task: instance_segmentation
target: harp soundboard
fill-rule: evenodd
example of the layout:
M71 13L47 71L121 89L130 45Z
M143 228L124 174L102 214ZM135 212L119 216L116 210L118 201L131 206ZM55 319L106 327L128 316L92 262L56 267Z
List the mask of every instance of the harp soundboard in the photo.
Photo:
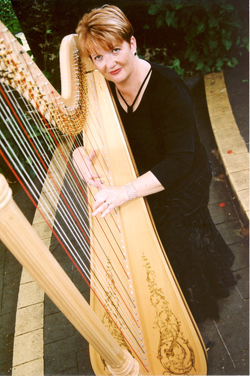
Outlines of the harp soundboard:
M94 149L97 156L94 163L95 169L103 178L106 185L123 185L137 177L137 171L125 134L106 81L88 59L80 59L76 34L64 37L60 50L60 62L62 85L61 96L53 87L8 30L1 22L1 48L0 52L1 64L1 118L4 128L1 132L1 155L20 178L32 198L37 202L44 219L53 230L90 288L90 305L82 301L82 296L70 282L68 287L67 276L56 271L60 268L47 250L39 242L27 223L17 226L12 223L23 223L21 214L15 219L16 209L11 199L2 177L0 181L0 221L0 235L8 247L90 344L90 356L95 375L121 374L126 375L205 375L207 371L207 357L203 341L178 284L160 241L146 200L141 197L123 205L112 214L104 218L91 216L96 189L85 185L73 166L71 152L82 144L88 154ZM47 186L45 197L40 198L29 177L23 170L6 136L7 131L11 133L21 153L31 160L34 171ZM48 135L57 159L46 153L40 141L36 145L30 136L30 122L42 131L45 139ZM62 230L56 220L57 213L64 219L66 230ZM12 241L13 232L21 229L22 234L16 234L17 243ZM28 252L34 253L34 244L39 253L31 259ZM71 241L72 236L77 243L78 249ZM21 105L16 93L23 99ZM126 363L133 364L129 370ZM50 273L45 272L49 267Z

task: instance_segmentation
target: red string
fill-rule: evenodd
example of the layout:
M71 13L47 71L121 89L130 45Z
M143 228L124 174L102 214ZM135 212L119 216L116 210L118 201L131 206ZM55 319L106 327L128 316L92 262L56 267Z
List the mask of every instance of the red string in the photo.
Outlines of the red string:
M113 321L114 321L101 301L96 292L95 292L77 264L74 260L69 252L51 226L43 214L40 210L32 197L19 177L14 169L10 164L5 156L2 151L0 151L3 158L15 176L35 207L37 208L52 232L55 236L59 243L62 247L85 281L89 287L93 292L105 310L109 315ZM99 261L105 272L108 276L110 280L118 294L121 298L124 304L137 326L138 326L133 314L127 305L122 295L115 284L113 280L105 268L105 267L98 256L97 252L95 251L86 235L86 234L80 225L76 218L77 223L82 231L89 244L96 256ZM28 137L35 151L36 150L35 146L30 139L26 131L25 132L26 136ZM16 113L15 115L19 122L23 129L24 129ZM67 204L66 199L61 194L66 204ZM9 101L8 100L8 104L12 107ZM57 188L59 189L55 182L54 182ZM12 109L13 113L14 111L13 107ZM44 163L43 164L48 171ZM54 180L52 176L53 182ZM7 100L6 96L5 97ZM117 324L116 325L118 328ZM68 206L69 209L69 205Z
M27 189L14 169L2 151L3 150L0 150L0 154L14 175L33 204L42 216L44 220L47 224L59 243L62 247L80 274L84 279L88 286L92 291L98 300L101 305L122 335L126 340L129 345L136 355L144 367L145 367L140 358L127 338L121 329L112 317L111 315L96 293L91 286L78 266L75 262L71 255L68 251L47 220L37 205L37 204Z
M112 318L99 298L88 282L84 275L75 262L71 255L63 244L62 242L44 216L41 212L36 203L15 171L6 158L2 151L0 150L1 155L13 173L28 196L32 202L39 211L42 216L55 236L59 243L65 251L68 256L84 279L89 287L93 292L102 306L110 317L114 322L121 334L126 338L121 330ZM1 92L6 101L10 107L15 117L20 125L38 157L48 174L50 175L55 186L60 193L60 195L63 199L66 205L72 214L82 232L90 245L90 241L81 227L77 219L74 215L69 206L66 200L61 193L54 179L41 157L26 131L8 99L1 87L0 88ZM45 123L48 130L52 136L60 152L67 164L75 180L87 202L88 202L86 196L73 172L64 155L61 149L59 144L51 131L45 118L41 112L37 103L36 102L36 106ZM34 99L34 95L30 92L31 99ZM19 84L24 84L25 78L22 79L23 83L19 82ZM75 140L71 134L73 140L76 145ZM16 66L15 62L13 60L12 63ZM105 232L99 222L101 228ZM129 344L132 349L134 348ZM128 344L130 342L127 340ZM59 105L58 107L60 112ZM113 249L112 245L110 244L112 248ZM125 269L124 270L127 276Z
M117 288L113 280L109 275L105 267L99 257L97 252L93 247L86 233L80 224L67 201L47 167L37 150L34 144L25 129L23 125L10 102L0 86L0 90L5 99L8 104L21 127L30 143L32 147L38 156L40 160L46 171L52 179L53 182L56 188L70 212L84 236L92 250L93 251L105 272L109 277L111 282L116 290L123 301L131 316L136 323L136 321L131 311L128 307L122 295ZM59 144L49 126L46 119L41 112L37 103L35 102L38 110L47 128L54 140L60 152L71 172L73 177L81 191L86 199L86 201L89 205L89 203L85 194L81 186L69 164ZM98 219L97 220L110 246L117 258L127 278L129 278L124 267L121 263L103 227ZM32 99L34 99L33 96L32 94Z

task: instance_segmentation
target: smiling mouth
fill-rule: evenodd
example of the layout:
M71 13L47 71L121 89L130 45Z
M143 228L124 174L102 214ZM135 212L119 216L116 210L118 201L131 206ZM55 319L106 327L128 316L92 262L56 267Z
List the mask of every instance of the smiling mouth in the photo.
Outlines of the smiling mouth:
M110 72L111 75L115 75L119 73L121 70L121 68L118 69Z

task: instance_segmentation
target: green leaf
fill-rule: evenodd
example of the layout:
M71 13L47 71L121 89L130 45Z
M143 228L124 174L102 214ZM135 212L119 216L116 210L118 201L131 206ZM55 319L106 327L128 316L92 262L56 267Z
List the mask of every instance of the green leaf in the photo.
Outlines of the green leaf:
M202 61L200 61L197 63L196 70L202 70L204 66L204 62Z
M237 47L240 43L241 39L241 38L239 35L236 42Z
M211 51L215 50L218 45L218 40L209 40L209 46Z
M238 29L242 29L243 27L239 21L238 22L234 20L228 20L230 21L225 20L224 22L225 24L230 26L231 27Z
M155 15L159 13L159 8L158 6L154 4L150 4L149 11L148 9L148 14L153 15Z
M235 10L233 4L228 3L226 4L221 4L220 7L228 12L233 12Z
M226 31L226 29L222 29L221 33L222 35L222 39L227 39L228 41L231 37L232 32L231 29L227 29Z
M232 59L228 61L227 66L230 67L236 67L234 66L238 65L239 62L238 61L236 58L232 58Z
M197 30L197 34L203 33L205 31L206 27L205 23L203 22L199 24L198 23Z
M6 25L11 32L11 33L15 35L16 34L20 32L21 32L21 27L18 20L16 19L18 18L15 18L13 19Z
M222 41L227 51L232 47L232 41L228 40L222 39Z
M243 37L242 40L245 46L247 47L249 43L249 38L247 37Z
M191 55L190 53L189 61L191 62L195 62L199 56L199 52L196 50L194 50L193 50Z
M216 62L216 66L218 70L220 70L224 64L223 60L220 58L218 58Z
M207 64L210 68L214 63L214 59L210 58L212 59L208 59L207 62Z
M202 70L203 75L204 74L208 74L207 73L211 72L211 70L209 66L207 65L205 65Z
M159 29L164 23L164 19L162 15L159 15L157 18L156 23L157 29Z
M173 63L173 67L176 67L174 68L179 67L180 67L180 60L179 59L175 59Z
M208 21L209 28L213 28L218 26L219 24L219 20L214 17L210 17Z
M177 1L174 3L174 9L177 10L178 10L184 7L185 5L183 1L181 0Z
M171 12L168 10L166 12L165 21L168 26L170 26L172 23L175 15L175 11Z
M27 164L32 165L33 163L32 159L30 158L32 157L28 157L26 161L26 163L29 163Z
M206 0L207 1L203 2L202 6L208 14L209 13L211 12L213 8L213 4L210 2Z
M34 178L36 175L35 170L34 172L33 168L30 168L29 164L27 168L26 168L28 173L31 178Z

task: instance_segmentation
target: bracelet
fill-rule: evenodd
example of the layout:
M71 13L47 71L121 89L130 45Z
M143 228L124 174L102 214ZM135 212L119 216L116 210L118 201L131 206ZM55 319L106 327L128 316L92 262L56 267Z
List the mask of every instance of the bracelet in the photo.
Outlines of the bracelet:
M132 200L138 197L137 191L136 190L132 182L131 182L127 184L126 183L125 187L129 200Z

